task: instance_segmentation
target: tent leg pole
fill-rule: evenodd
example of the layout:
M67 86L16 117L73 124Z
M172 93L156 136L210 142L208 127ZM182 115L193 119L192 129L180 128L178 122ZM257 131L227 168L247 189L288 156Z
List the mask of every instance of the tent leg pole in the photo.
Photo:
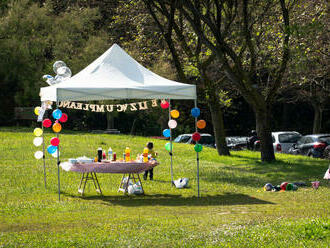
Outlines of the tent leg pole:
M196 152L196 156L197 170L197 185L198 195L198 199L200 196L200 192L199 177L199 154L200 153ZM197 129L197 117L195 117L195 132L199 131ZM197 99L195 99L194 102L195 108L197 108ZM198 142L195 143L198 144Z
M174 185L173 174L173 158L172 143L172 130L170 127L170 153L171 165L170 170L171 168L171 183L172 187ZM171 120L171 113L170 115L171 109L171 101L169 98L169 120Z
M58 176L58 191L59 201L61 200L60 191L60 167L59 169L60 162L59 151L60 147L58 144L57 151L57 160ZM58 100L56 104L56 105L58 109L59 104ZM57 137L59 140L59 133L57 133Z
M45 149L44 134L44 130L43 123L41 124L42 126L42 131L43 147L43 163L44 175L44 179L45 189L47 189L46 178L46 173L45 158Z

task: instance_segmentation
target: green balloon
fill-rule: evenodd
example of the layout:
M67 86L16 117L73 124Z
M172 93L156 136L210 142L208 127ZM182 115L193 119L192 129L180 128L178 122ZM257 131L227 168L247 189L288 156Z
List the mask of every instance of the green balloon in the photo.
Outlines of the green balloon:
M194 147L194 150L197 152L201 152L203 148L204 147L200 144L196 144Z
M286 189L288 191L293 190L293 184L292 183L288 183Z
M171 143L166 143L165 145L165 149L169 152L171 151ZM172 152L173 150L173 143L172 145Z

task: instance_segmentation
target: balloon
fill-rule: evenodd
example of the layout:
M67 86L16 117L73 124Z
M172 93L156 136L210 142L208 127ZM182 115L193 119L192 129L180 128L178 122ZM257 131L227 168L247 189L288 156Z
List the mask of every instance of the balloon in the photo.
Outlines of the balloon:
M206 127L206 123L205 120L201 120L197 121L197 127L200 129L204 129Z
M204 147L200 144L195 144L194 149L196 152L201 152L203 148Z
M53 137L50 141L51 145L56 146L58 146L60 142L60 141L57 137Z
M265 191L272 191L272 190L274 187L272 184L268 183L266 185L265 183L264 190Z
M178 118L179 116L179 111L177 110L172 110L170 113L173 118Z
M57 74L58 67L59 68L67 65L62 61L56 61L53 65L53 69L56 74Z
M191 140L198 141L201 139L201 135L197 132L195 132L196 133L193 133L192 138L193 139Z
M36 147L40 146L43 142L43 138L41 137L35 137L33 141L33 143Z
M57 151L57 147L52 145L49 145L47 148L47 152L51 154L55 153Z
M55 158L59 157L57 156L57 152L55 152L51 154L54 158ZM60 152L59 150L59 154L60 156Z
M37 151L36 153L35 151L34 157L37 159L41 159L43 156L43 152L41 151Z
M68 119L68 115L66 113L62 113L62 115L59 119L60 122L65 123Z
M52 124L51 120L49 119L45 119L45 121L44 119L42 123L44 127L49 128Z
M49 79L53 78L53 76L49 75L43 75L42 79L46 81Z
M286 187L287 188L285 189L289 191L293 189L293 184L292 183L288 183Z
M288 184L288 182L284 182L280 185L281 189L282 190L286 190L286 188Z
M168 138L168 136L169 138L171 134L170 129L164 129L163 132L163 136Z
M177 122L174 120L169 120L168 124L169 128L173 129L177 127Z
M65 80L71 77L72 75L72 73L70 69L66 66L62 66L63 67L59 67L57 70L57 75L64 78L62 79Z
M55 79L55 82L53 83L58 83L62 82L65 78L62 76L56 75L54 79Z
M37 106L39 107L35 107L34 112L37 116L39 116L39 112L41 108L42 107Z
M33 132L35 136L41 136L43 133L42 129L40 128L35 128Z
M198 117L200 114L200 109L196 107L192 109L191 108L191 113L193 117Z
M62 128L60 123L57 123L53 124L52 128L55 133L59 133L60 132Z
M55 109L52 113L53 117L56 119L60 119L62 115L62 111L59 109Z
M162 109L167 109L169 107L169 103L165 100L160 103L162 104L160 104Z
M169 152L171 152L171 146L172 148L172 152L173 150L173 143L172 146L170 142L169 142L165 144L165 149Z

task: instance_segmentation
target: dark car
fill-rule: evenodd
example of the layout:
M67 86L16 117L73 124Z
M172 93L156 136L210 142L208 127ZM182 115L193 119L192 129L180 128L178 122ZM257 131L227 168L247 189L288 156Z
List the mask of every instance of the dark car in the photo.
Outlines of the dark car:
M247 149L248 137L234 136L230 137L226 137L227 147L232 150L240 150Z
M210 147L215 147L215 140L213 136L209 134L200 134L201 136L201 138L198 143L199 143L205 146ZM196 143L192 140L192 134L182 134L175 138L173 142L179 143L194 144Z
M317 158L322 158L325 156L324 151L329 149L330 145L330 134L315 134L313 135L307 135L302 137L298 140L296 144L295 143L291 149L290 147L289 153L294 154L298 154L305 155Z

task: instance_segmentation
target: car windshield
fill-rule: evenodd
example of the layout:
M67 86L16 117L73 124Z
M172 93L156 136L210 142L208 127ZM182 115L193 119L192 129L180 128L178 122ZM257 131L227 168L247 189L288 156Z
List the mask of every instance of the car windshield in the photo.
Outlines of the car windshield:
M191 136L187 135L181 135L183 136L179 136L173 140L175 141L173 142L180 143L184 143L188 142Z
M330 136L323 136L319 137L319 140L322 142L326 142L324 143L330 144Z
M300 134L294 133L282 133L284 134L279 134L279 142L282 143L296 143L298 141L301 136Z

